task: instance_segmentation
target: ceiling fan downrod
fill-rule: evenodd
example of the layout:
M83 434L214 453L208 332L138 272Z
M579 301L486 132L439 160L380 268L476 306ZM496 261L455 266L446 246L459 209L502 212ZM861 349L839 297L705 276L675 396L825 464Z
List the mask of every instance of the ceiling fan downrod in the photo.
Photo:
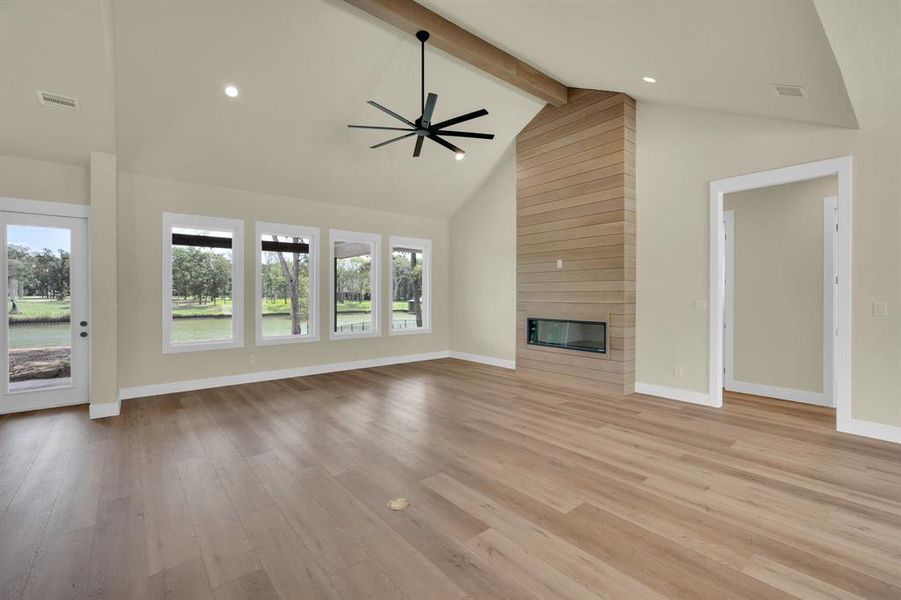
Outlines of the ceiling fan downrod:
M425 44L428 40L430 36L429 32L424 30L419 30L415 35L421 43L421 112L424 112L425 106Z

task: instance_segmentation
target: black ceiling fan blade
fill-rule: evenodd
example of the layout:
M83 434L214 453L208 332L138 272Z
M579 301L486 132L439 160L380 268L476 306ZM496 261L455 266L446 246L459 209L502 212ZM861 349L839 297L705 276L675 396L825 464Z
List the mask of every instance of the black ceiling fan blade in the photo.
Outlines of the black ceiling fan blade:
M413 157L419 157L421 153L423 142L425 138L421 135L417 137L416 143L413 154Z
M376 130L402 131L415 131L415 129L411 128L390 127L380 126L356 125L348 125L349 128L373 129Z
M410 121L398 114L370 99L367 103L388 114L406 124L412 127L417 127L414 123Z
M485 108L479 110L456 117L433 125L431 129L437 130L470 120L484 116L489 114Z
M494 139L495 135L494 134L469 132L440 130L442 131L434 131L435 135L447 136L463 137L467 138L488 139Z
M417 134L414 132L399 136L377 144L370 146L371 149L375 149L392 143L400 140L405 139Z
M427 137L432 140L450 150L456 154L463 154L464 151L451 143L438 137L439 134L429 134Z
M438 97L437 94L429 93L426 100L421 118L421 123L424 128L428 128L437 102Z

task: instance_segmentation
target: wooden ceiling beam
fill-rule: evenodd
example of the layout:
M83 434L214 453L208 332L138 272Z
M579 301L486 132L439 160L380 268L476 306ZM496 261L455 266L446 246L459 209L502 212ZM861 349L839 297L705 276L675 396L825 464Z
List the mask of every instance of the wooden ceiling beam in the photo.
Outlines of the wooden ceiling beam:
M555 106L561 106L567 103L568 91L566 86L486 41L463 29L447 19L412 0L343 0L348 3L412 35L421 29L430 32L430 38L428 43Z

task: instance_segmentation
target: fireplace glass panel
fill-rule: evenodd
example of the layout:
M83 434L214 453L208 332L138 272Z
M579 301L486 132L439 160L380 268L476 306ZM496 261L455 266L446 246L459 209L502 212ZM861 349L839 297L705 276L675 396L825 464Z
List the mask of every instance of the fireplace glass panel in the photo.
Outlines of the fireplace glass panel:
M528 318L527 323L527 344L570 349L589 352L606 353L606 322L581 321L535 318Z

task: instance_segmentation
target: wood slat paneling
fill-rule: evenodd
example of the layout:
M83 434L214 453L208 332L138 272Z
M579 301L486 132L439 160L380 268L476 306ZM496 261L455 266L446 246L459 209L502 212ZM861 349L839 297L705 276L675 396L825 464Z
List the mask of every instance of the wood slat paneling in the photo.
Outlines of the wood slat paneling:
M570 90L570 101L562 107L545 107L517 137L517 377L546 381L622 396L634 392L635 258L635 100L623 94L590 90ZM604 355L527 345L526 340L526 321L530 317L607 321L608 352ZM563 269L557 269L557 260L564 260Z

